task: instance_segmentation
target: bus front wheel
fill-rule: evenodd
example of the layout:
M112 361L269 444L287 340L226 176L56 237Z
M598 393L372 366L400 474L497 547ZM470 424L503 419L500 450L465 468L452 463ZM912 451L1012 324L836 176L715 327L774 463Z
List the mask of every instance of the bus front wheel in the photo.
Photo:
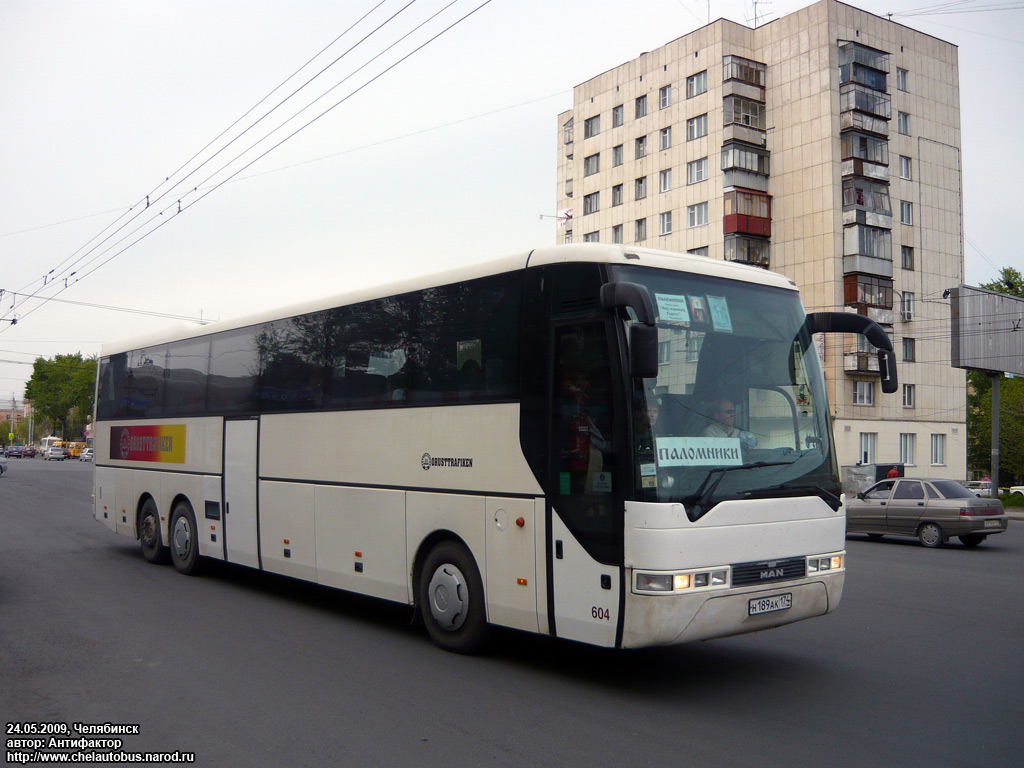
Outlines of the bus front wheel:
M426 558L419 582L419 609L428 633L434 643L443 649L458 653L469 654L478 651L485 639L487 627L482 580L471 554L462 544L446 540L434 547Z
M191 506L185 502L179 502L173 509L170 522L170 552L173 565L181 574L190 575L198 573L200 566L200 560L198 550L198 531Z
M140 512L139 537L145 559L150 563L161 564L168 562L169 558L169 552L167 547L163 545L160 531L159 518L156 506L152 499L147 499Z

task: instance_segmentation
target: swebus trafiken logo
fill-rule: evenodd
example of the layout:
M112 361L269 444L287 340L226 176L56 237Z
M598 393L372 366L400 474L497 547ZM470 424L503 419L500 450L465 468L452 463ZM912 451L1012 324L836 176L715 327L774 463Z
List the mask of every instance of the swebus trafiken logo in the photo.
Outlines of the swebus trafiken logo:
M424 470L428 470L432 467L448 467L473 468L473 458L432 457L429 453L424 453L421 458L421 465Z
M139 425L141 426L110 427L110 459L114 460L168 463L185 463L186 429L185 425Z

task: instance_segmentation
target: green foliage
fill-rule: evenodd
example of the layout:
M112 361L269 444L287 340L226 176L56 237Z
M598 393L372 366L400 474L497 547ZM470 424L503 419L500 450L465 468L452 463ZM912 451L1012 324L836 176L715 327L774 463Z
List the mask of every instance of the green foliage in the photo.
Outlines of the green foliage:
M1017 483L1024 479L1024 378L1001 378L999 419L1000 429L1000 457L999 478L1001 484ZM968 436L968 467L970 471L988 474L991 468L992 378L988 373L968 370L967 422ZM1006 267L1001 270L999 278L979 287L1010 295L1024 298L1024 275L1014 268Z
M56 431L68 439L73 439L81 435L82 429L91 419L92 414L97 363L95 356L85 359L79 353L72 355L58 355L51 359L37 358L34 364L32 377L26 385L25 398L31 401L34 409L41 418L50 420Z

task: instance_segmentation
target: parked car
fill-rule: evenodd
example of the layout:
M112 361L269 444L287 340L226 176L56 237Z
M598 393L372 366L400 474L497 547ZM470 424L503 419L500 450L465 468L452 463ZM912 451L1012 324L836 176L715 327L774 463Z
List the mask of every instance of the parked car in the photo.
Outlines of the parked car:
M8 465L8 459L4 456L0 455L0 477L6 472Z
M917 537L925 547L938 547L956 535L967 548L978 546L987 536L1006 531L1009 519L998 499L980 498L956 480L897 478L879 482L847 502L847 533L866 533L874 539L886 534Z
M1024 496L1024 486L1012 486L1009 489L1009 493Z
M62 461L69 456L65 448L55 445L51 445L45 449L43 456L44 460L55 460Z
M93 449L88 447L81 450L79 457L78 457L80 461L93 461Z
M979 497L991 497L991 483L982 481L970 481L965 483L965 487Z

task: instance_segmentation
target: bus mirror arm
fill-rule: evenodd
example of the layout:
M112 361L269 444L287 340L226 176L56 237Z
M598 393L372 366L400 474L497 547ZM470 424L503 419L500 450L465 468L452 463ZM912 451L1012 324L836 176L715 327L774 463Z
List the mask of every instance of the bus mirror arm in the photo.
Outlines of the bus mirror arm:
M638 284L627 282L613 282L602 285L600 293L601 307L606 311L613 311L620 308L629 308L633 310L638 320L631 324L629 330L629 343L630 373L635 378L656 378L658 374L658 332L655 323L655 314L653 302L647 287Z
M877 350L882 391L888 394L894 393L899 389L895 352L890 338L879 325L867 317L859 314L844 312L819 312L807 314L807 326L811 334L818 333L857 333L863 335Z

